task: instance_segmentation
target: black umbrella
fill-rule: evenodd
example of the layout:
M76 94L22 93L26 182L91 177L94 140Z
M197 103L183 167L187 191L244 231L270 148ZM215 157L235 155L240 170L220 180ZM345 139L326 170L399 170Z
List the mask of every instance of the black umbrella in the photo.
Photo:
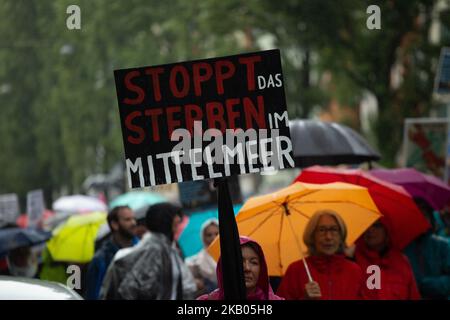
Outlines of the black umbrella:
M28 228L24 229L20 228L10 228L6 229L0 229L0 257L3 256L12 250L16 249L20 247L33 246L44 242L51 238L51 232L44 231L33 229Z
M379 153L374 150L362 136L352 129L344 125L331 122L326 122L311 120L296 119L289 122L290 132L293 145L293 152L296 167L307 167L315 165L359 164L364 162L377 161L380 159Z

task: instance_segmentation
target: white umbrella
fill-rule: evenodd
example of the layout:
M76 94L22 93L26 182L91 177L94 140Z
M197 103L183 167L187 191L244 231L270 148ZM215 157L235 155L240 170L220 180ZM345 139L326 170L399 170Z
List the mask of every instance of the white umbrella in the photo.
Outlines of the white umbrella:
M97 198L83 195L72 195L70 196L64 196L60 198L53 203L52 207L55 212L76 213L83 213L96 211L107 212L107 205Z

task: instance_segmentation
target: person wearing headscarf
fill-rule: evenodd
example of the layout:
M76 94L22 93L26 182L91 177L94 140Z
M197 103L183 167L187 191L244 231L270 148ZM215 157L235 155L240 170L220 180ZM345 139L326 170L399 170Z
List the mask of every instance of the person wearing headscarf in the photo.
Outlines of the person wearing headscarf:
M122 249L117 252L108 270L103 283L100 295L101 299L127 299L170 300L193 299L196 288L194 280L190 271L181 258L173 244L175 232L180 221L180 208L169 203L160 203L150 207L146 214L146 224L148 231L135 247Z
M219 227L217 219L208 219L202 224L200 233L204 247L202 250L195 255L186 259L186 263L190 269L195 279L198 288L196 295L198 296L211 291L217 288L216 268L217 264L216 262L207 251L208 247L219 233Z
M282 300L284 299L274 294L269 282L269 278L268 274L267 265L262 248L257 242L247 237L241 236L240 241L242 253L245 284L247 294L246 296L247 300ZM218 284L218 288L211 293L200 296L197 300L224 300L223 278L222 275L221 258L219 258L217 265L216 272Z
M345 242L347 234L347 228L342 218L333 210L326 209L318 211L311 217L304 231L303 240L307 247L309 256L305 258L312 280L309 279L307 270L302 260L294 261L288 268L283 277L277 292L278 295L289 300L300 300L304 299L325 300L354 300L362 298L363 275L360 267L355 263L349 260L344 256Z
M412 269L408 259L391 241L390 233L392 233L388 219L381 218L372 225L356 242L354 258L356 263L364 270L368 270L369 266L375 266L379 268L379 272L378 279L371 280L372 273L370 271L366 277L369 284L363 287L363 295L365 299L376 300L417 300L421 298L420 294L418 290Z

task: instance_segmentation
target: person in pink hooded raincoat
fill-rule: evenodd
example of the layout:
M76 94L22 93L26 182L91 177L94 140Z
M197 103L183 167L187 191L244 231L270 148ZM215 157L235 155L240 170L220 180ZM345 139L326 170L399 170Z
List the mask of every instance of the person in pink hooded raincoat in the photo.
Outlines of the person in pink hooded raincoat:
M274 294L272 289L269 283L269 279L266 262L262 248L259 244L250 238L241 236L240 241L242 252L244 276L247 293L247 300L284 300L284 299ZM223 282L222 277L221 259L219 258L217 265L216 272L218 283L218 289L215 290L208 294L203 295L197 298L199 300L223 300L224 298Z

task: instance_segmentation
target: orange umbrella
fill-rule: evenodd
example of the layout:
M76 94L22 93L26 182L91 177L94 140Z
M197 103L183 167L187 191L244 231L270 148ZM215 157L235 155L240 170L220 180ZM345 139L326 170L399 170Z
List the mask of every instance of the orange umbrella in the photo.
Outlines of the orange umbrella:
M267 261L269 276L282 276L291 263L304 257L305 251L302 244L303 231L309 220L317 210L331 209L339 213L348 227L347 245L351 245L363 232L381 216L380 212L374 203L366 188L341 182L326 184L313 184L297 182L288 187L271 194L250 198L241 209L236 217L239 233L255 240L262 246ZM217 237L208 249L211 255L217 260L220 254L219 240Z
M389 226L389 235L392 246L402 249L419 235L427 231L430 227L429 223L420 211L411 197L402 187L377 178L369 173L356 169L341 169L317 166L304 169L296 179L296 181L311 183L320 183L343 182L350 183L364 187L367 187L370 194L375 203L386 219Z

